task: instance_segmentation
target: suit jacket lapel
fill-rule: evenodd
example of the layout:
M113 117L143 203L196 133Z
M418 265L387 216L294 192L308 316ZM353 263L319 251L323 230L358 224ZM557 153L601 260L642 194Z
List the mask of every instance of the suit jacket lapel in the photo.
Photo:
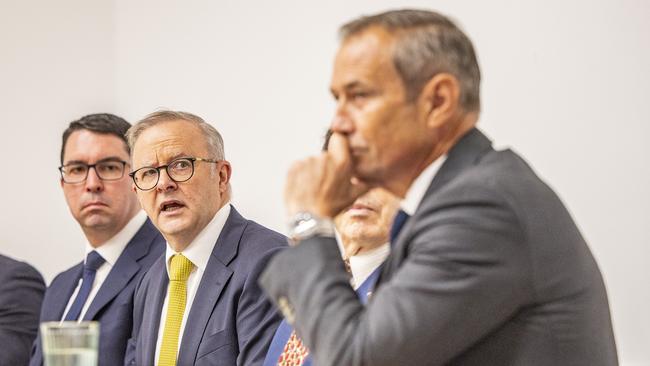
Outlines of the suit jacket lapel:
M152 242L156 236L156 232L153 228L148 218L143 225L129 242L108 275L88 309L84 316L84 320L93 320L99 311L105 307L112 300L124 289L132 278L137 274L141 267L138 261L148 253Z
M492 150L491 141L478 129L475 128L471 130L456 143L448 153L446 160L434 177L423 198L423 202L428 197L432 195L438 190L468 167L476 164L487 152ZM377 286L381 283L388 281L393 273L402 263L407 253L410 233L412 228L419 219L421 212L422 203L420 204L413 217L409 218L396 238L396 242L392 249L390 254L383 266Z
M57 281L53 282L48 291L49 294L52 300L43 306L43 313L41 321L56 321L61 320L64 311L74 291L77 286L82 275L83 267L83 261L75 266L61 274Z
M237 253L241 236L246 225L246 221L231 205L231 212L217 240L198 288L184 330L190 330L183 333L177 365L191 365L195 363L199 346L204 334L206 327L220 295L233 272L228 266Z
M142 355L142 365L155 365L155 353L163 304L167 292L168 282L168 277L166 271L165 257L164 255L154 263L150 270L151 275L149 278L150 283L147 287L147 291L143 294L145 303L142 315L141 327L139 331L139 343L137 347L142 349L142 352L137 352Z

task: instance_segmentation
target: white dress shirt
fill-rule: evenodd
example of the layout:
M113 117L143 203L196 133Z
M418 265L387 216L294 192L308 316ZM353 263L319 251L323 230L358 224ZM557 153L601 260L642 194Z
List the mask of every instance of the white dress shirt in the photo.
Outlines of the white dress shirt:
M186 304L179 333L178 344L179 349L181 344L185 326L189 314L198 288L218 238L230 213L231 207L229 201L218 211L213 218L197 236L187 248L180 253L175 252L168 243L165 256L167 273L169 275L170 258L176 254L182 254L194 264L194 268L190 274L187 281L187 287ZM166 318L169 299L168 292L165 297L160 317L158 337L156 342L155 363L157 366L164 332Z
M352 273L352 284L355 290L371 275L374 270L382 264L387 257L390 251L389 243L385 243L379 247L360 253L349 258L350 269Z
M86 312L114 265L129 242L138 231L147 219L145 212L141 210L127 223L123 229L110 239L96 248L92 246L89 242L86 242L85 249L84 265L87 255L94 250L106 261L97 269L91 290L78 319L80 322L84 317ZM77 286L69 300L60 320L64 320L81 287L82 279L79 279Z
M441 156L424 169L413 182L408 189L404 198L400 204L401 209L410 216L414 215L432 181L447 157L446 155Z

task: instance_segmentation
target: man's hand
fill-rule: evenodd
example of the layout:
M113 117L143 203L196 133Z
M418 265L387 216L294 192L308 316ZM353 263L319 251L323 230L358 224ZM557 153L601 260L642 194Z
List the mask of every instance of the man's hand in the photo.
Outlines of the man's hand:
M331 136L327 152L294 163L288 173L285 189L285 203L290 217L299 212L308 212L323 217L332 218L349 206L360 196L369 190L368 186L354 178L354 170L347 141L344 136L336 133Z

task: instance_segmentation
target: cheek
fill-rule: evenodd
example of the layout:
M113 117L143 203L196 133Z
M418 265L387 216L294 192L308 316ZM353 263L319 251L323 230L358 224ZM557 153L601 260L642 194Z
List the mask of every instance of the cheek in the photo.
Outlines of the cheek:
M75 210L77 205L79 201L79 197L80 193L76 192L75 187L74 186L66 185L63 190L64 190L64 196L67 203L72 210Z
M137 197L141 207L146 211L150 217L154 210L155 200L155 196L148 192L144 192L146 193L139 193Z

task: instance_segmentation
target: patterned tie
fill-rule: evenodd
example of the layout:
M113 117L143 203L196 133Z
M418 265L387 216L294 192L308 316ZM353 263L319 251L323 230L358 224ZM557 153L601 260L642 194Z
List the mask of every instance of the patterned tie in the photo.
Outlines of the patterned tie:
M392 226L390 232L390 244L392 248L395 244L395 240L406 222L410 216L404 211L400 209L394 218Z
M102 265L105 261L100 254L93 250L87 256L83 267L82 284L74 301L64 319L66 321L74 321L78 319L91 291L97 269Z
M194 266L192 262L181 254L177 254L171 257L169 274L168 303L162 342L159 355L158 366L175 366L177 358L179 335L184 312L186 305L187 280Z
M309 353L309 349L303 344L301 339L296 334L295 330L293 330L277 362L277 366L301 366L306 359ZM343 259L345 268L348 273L351 273L350 261L348 257Z
M309 352L306 346L304 346L300 338L299 338L294 330L291 335L284 348L282 353L278 359L277 366L298 366L302 365L307 356Z

